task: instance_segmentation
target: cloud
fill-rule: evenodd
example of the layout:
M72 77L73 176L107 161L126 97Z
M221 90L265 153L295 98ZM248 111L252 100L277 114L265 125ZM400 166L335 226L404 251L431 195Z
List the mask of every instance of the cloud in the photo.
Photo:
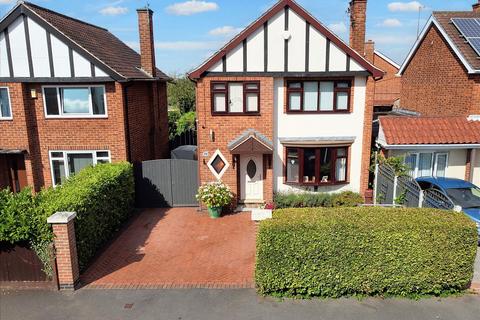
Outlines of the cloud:
M182 16L188 16L199 13L218 10L219 8L218 4L214 2L203 1L193 0L177 3L171 5L166 8L166 11L170 14Z
M388 4L388 9L393 12L402 12L417 11L425 6L420 3L421 2L416 1L412 1L410 2L393 2Z
M224 27L219 27L211 30L209 31L209 35L216 36L231 36L236 34L243 30L242 28L237 28L230 26L222 26Z
M171 42L156 42L155 47L162 50L175 51L185 51L208 50L216 50L224 44L223 42L215 41L175 41Z
M17 1L18 0L0 0L0 5L4 5L13 3Z
M402 26L402 23L397 19L391 18L389 19L385 19L380 25L380 26L387 27L398 27Z
M122 15L128 13L128 9L127 7L113 6L108 6L103 8L98 12L101 13L102 15L109 16L113 16Z
M333 32L337 34L347 33L347 27L345 23L343 22L339 22L337 23L333 23L327 26Z

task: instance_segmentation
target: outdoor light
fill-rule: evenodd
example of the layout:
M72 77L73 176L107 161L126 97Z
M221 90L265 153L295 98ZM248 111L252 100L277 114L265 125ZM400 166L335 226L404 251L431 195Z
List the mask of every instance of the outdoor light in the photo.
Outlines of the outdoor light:
M37 97L37 93L36 89L30 89L31 98L34 99L38 98Z

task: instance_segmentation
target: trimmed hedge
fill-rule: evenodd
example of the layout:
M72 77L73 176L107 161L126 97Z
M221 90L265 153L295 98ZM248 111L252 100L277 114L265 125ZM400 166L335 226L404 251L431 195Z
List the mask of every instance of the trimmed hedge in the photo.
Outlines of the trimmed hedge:
M63 211L69 211L76 212L75 226L78 256L80 269L83 270L99 248L117 232L122 224L129 218L133 211L134 199L134 187L133 166L128 163L117 163L115 164L100 164L94 167L88 167L69 179L61 186L46 190L40 194L40 209L47 217L56 212Z
M256 284L260 294L288 297L336 297L356 295L387 295L403 296L438 295L463 291L468 287L473 275L473 267L477 246L477 232L475 224L462 213L429 209L398 209L357 207L359 208L313 209L290 209L275 211L273 219L261 223L257 239Z
M353 207L364 203L364 199L360 194L349 191L345 191L345 192L329 194L331 193L276 193L274 196L275 207L279 209L286 208L298 208L321 207Z

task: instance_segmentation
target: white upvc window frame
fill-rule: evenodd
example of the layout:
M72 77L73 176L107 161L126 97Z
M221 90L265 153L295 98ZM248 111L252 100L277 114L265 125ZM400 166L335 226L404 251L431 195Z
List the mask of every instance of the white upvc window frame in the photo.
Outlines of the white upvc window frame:
M440 151L419 151L415 152L407 152L404 158L404 161L408 155L416 155L416 161L414 170L414 178L419 178L418 174L419 170L420 154L431 154L432 156L432 166L430 172L430 176L435 177L436 177L438 155L446 155L446 165L445 169L446 173L449 166L449 154L448 152Z
M64 164L65 176L67 179L70 177L70 173L68 161L68 154L91 154L93 161L93 166L96 166L98 163L98 161L106 161L111 164L111 154L109 150L49 150L49 161L51 174L52 184L55 187L59 185L55 183L53 164L53 161L57 160L63 161ZM108 157L98 157L97 154L101 152L108 152ZM54 157L52 153L62 153L62 157Z
M77 85L48 85L42 86L42 94L44 110L45 117L48 119L62 119L67 118L71 119L86 118L103 119L108 117L107 93L105 85L84 85L81 84ZM70 114L64 114L63 109L63 105L60 92L60 88L88 88L89 94L89 114L84 113ZM97 115L93 114L93 106L92 99L91 88L103 88L104 92L105 115ZM55 88L57 92L57 100L59 111L59 115L48 115L47 110L45 91L46 88Z
M0 109L0 121L5 120L13 120L13 116L12 107L11 99L9 87L5 86L0 86L0 89L7 89L7 91L9 106L10 116L7 117L2 115Z

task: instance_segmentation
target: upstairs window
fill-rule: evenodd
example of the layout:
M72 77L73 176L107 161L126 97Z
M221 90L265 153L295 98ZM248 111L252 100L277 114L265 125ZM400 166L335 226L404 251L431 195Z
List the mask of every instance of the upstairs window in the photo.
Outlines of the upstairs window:
M350 81L289 81L287 84L287 108L288 112L310 112L314 113L329 112L350 112L350 105L351 83Z
M212 111L213 114L258 114L260 111L260 82L256 81L250 82L212 82L211 87Z
M0 120L8 120L12 119L11 103L10 102L9 89L6 87L1 87L0 90Z
M316 186L334 184L347 183L348 147L303 148L288 147L286 151L287 158L285 171L286 175L285 179L287 183L305 185L312 185Z
M43 87L45 111L47 117L107 117L105 86L69 86L67 87Z

